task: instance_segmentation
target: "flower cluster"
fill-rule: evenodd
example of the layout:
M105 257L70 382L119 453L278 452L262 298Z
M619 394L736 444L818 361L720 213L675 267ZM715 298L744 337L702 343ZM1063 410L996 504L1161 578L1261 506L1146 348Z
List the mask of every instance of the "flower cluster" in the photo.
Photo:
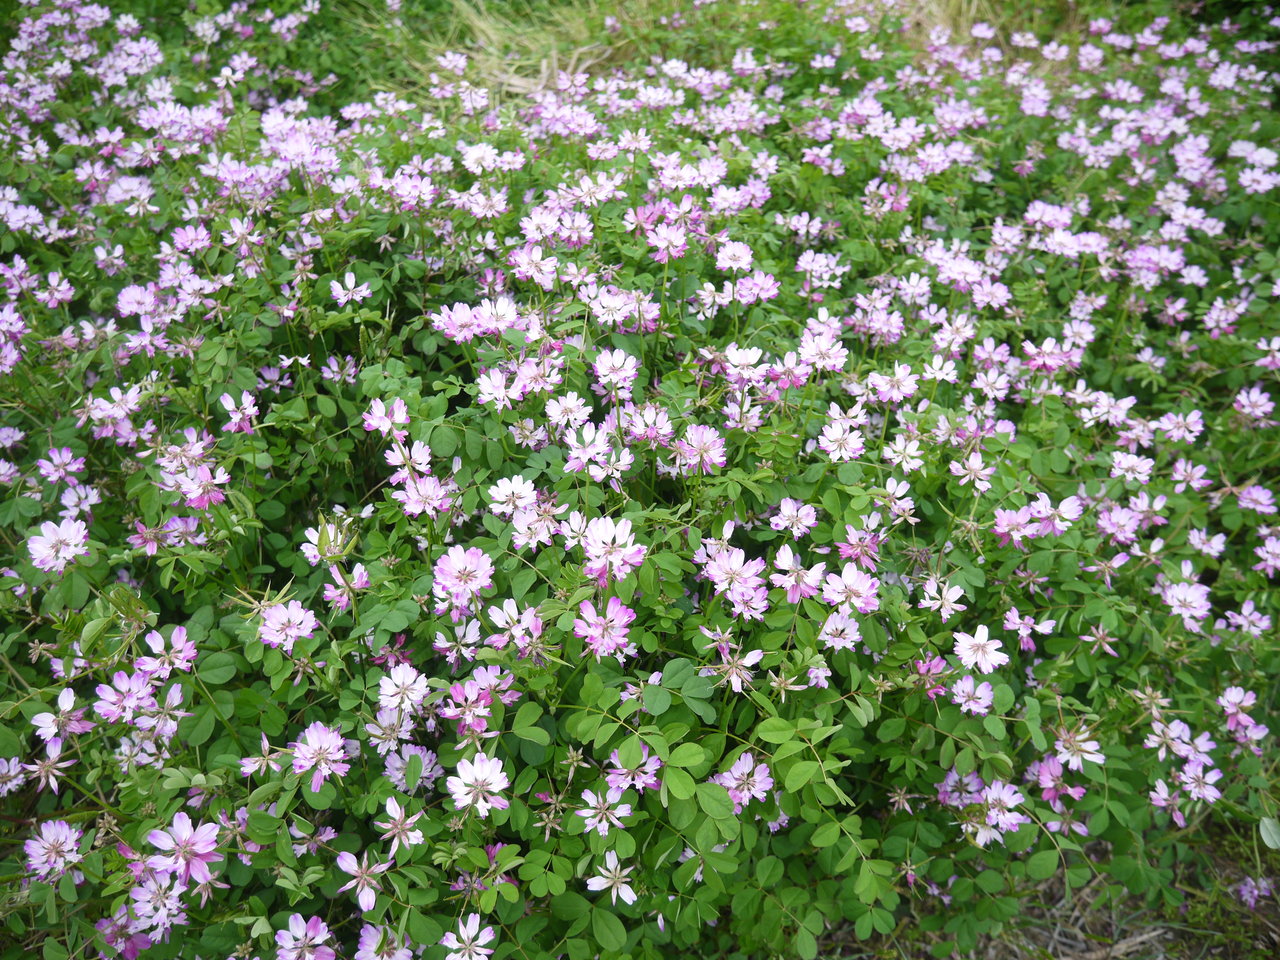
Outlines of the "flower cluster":
M1280 304L1280 147L1273 115L1280 20L1268 9L1239 23L1096 17L1076 33L908 31L889 0L720 0L672 5L605 68L494 75L464 54L383 56L420 36L431 5L390 2L372 25L312 0L196 6L180 20L77 0L31 0L15 13L0 66L0 515L0 799L15 842L2 849L7 932L48 957L238 956L298 960L462 960L729 953L815 957L823 944L906 931L938 957L1015 918L1031 885L1053 876L1068 891L1094 881L1172 907L1226 822L1280 848L1273 752L1278 657ZM1272 862L1230 881L1249 908L1274 898ZM345 76L316 76L316 64L359 61Z

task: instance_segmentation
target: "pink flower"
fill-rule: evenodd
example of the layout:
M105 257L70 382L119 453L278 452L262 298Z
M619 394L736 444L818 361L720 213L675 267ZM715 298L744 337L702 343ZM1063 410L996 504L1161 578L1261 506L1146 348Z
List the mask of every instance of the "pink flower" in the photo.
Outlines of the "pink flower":
M197 827L193 826L191 819L185 812L178 812L174 816L172 825L166 830L152 830L147 837L149 843L166 853L154 855L147 860L148 867L164 874L174 874L180 882L185 884L193 880L198 884L209 882L213 878L207 864L223 858L215 852L220 828L216 823L205 823Z
M459 811L472 805L483 819L491 808L506 809L510 802L497 793L509 786L509 781L503 770L501 761L481 753L472 760L462 759L457 763L456 775L446 779L446 786Z
M494 569L492 562L480 548L465 548L456 544L436 563L434 574L433 593L444 605L460 610L465 608L482 590L493 586L492 576Z
M610 597L602 614L597 614L595 606L586 600L580 606L581 618L574 619L573 628L575 635L585 640L597 659L607 656L616 656L621 663L626 655L635 655L635 646L628 643L629 626L635 619L635 612L615 597Z
M294 752L293 761L293 771L299 775L312 770L310 789L317 793L329 775L345 776L349 769L349 764L345 762L346 754L345 743L338 729L328 727L319 722L314 722L304 731L301 740L290 744Z
M725 443L717 430L713 427L694 424L687 427L683 439L675 442L677 454L675 465L680 472L687 475L700 473L710 474L726 465Z
M278 960L335 960L336 955L333 949L325 944L331 937L330 930L320 917L313 917L306 920L299 914L293 914L288 920L288 929L284 931L277 931L275 938L278 946L277 956Z

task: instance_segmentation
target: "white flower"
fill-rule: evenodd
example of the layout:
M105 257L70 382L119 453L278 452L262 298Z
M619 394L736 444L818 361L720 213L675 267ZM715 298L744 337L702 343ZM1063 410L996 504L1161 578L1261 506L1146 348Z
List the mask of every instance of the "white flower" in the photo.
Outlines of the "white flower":
M446 956L446 960L478 960L493 953L493 949L485 946L496 938L495 930L489 925L480 930L480 914L472 913L465 919L460 921L457 934L449 931L439 942L451 951Z
M497 791L504 789L509 786L509 781L503 770L501 761L481 753L471 761L464 759L460 760L457 767L457 775L447 778L446 785L459 811L468 806L474 806L479 816L484 818L491 808L506 809L509 805L509 801L497 795Z
M958 631L953 634L955 641L955 654L966 668L975 669L984 674L990 673L1009 662L1009 656L1000 650L1001 642L990 637L987 626L981 624L972 635Z
M27 546L36 568L59 575L75 557L87 554L88 529L81 520L65 520L59 523L46 522L41 525L39 534L28 539Z
M397 664L389 670L389 675L379 679L379 701L381 707L409 712L420 706L428 693L428 680L409 664Z
M587 886L590 891L596 892L608 889L611 895L611 902L616 903L619 896L627 905L636 902L637 896L627 881L632 868L620 868L617 853L611 850L605 853L605 865L598 875L588 878Z

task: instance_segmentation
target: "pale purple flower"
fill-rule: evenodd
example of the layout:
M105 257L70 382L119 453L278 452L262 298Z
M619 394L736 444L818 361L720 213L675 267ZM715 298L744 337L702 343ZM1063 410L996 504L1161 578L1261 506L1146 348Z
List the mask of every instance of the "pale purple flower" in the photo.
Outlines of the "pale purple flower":
M49 820L41 823L38 834L25 841L24 850L27 856L27 869L35 873L41 880L52 881L60 877L71 867L82 859L78 849L83 832L62 820Z
M347 272L341 285L337 280L330 281L330 290L333 298L339 306L345 306L352 302L358 304L372 295L372 291L368 282L356 283L355 273Z
M734 803L736 813L740 813L743 807L753 799L763 801L774 784L769 768L764 762L757 763L749 750L740 755L728 771L711 777L710 781L725 787Z
M338 867L353 878L336 892L341 893L354 888L358 905L366 913L374 908L380 888L379 875L387 871L392 866L390 862L369 864L367 850L358 862L352 852L339 852L335 862Z
M480 548L465 548L457 544L436 562L434 573L433 592L437 599L455 608L465 608L482 590L493 586L492 576L494 571L493 563Z
M319 624L313 613L296 600L291 600L285 603L272 604L263 611L258 637L261 641L269 646L282 648L286 654L291 653L295 642L299 639L312 637Z
M612 828L625 829L621 819L632 814L632 806L627 803L622 803L623 791L615 788L608 788L604 793L597 793L589 789L583 791L582 798L586 806L575 813L585 819L585 830L596 830L601 837L606 837Z
M391 839L390 856L394 858L401 845L407 850L424 842L424 833L413 826L422 815L422 812L409 815L396 798L392 797L386 800L387 821L376 821L374 825L384 830L381 839Z
M951 686L951 692L952 702L959 706L963 712L979 715L986 715L993 703L993 688L991 683L984 681L977 685L973 676L967 674Z

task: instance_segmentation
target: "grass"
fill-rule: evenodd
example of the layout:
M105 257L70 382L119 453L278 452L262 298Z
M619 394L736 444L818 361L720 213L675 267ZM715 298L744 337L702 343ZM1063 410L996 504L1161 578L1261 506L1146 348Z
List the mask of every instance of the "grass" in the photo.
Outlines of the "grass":
M386 13L385 6L365 0L351 0L352 26L370 42L378 44L399 67L384 86L407 97L424 97L431 85L430 74L439 70L435 57L449 50L462 51L469 56L474 77L496 91L519 96L553 85L559 73L598 72L642 56L662 29L662 21L678 4L668 0L517 0L496 3L483 0L443 0L443 8L424 29L420 15L409 30Z

